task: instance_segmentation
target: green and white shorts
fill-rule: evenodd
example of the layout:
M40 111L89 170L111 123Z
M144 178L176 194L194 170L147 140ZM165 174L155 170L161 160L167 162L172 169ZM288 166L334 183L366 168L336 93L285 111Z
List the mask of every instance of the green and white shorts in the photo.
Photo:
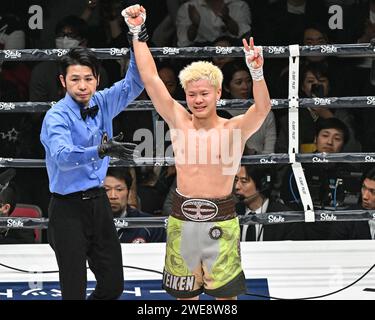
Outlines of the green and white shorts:
M237 217L228 220L211 222L204 222L184 221L171 216L168 218L167 233L167 242L163 282L163 288L171 295L178 298L190 298L198 295L203 292L212 296L220 298L226 298L233 297L246 292L245 277L241 266L240 247L240 232L239 221Z

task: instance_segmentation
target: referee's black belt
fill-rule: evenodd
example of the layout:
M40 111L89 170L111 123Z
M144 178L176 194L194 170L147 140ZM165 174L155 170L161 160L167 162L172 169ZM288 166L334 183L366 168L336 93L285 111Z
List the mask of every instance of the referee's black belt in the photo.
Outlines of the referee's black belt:
M106 194L105 188L101 187L96 187L84 191L80 191L63 195L56 193L52 193L53 197L61 199L76 199L87 200L97 198L102 196Z

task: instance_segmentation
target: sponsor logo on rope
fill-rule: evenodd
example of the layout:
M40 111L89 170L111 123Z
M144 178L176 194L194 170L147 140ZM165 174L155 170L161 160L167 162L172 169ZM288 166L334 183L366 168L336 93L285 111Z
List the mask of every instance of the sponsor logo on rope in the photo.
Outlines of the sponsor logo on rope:
M218 46L218 48L217 46L215 52L219 54L231 54L233 52L233 48L231 47L222 47Z
M259 160L261 164L265 164L276 163L276 161L272 160L273 159L269 160L265 158L262 158Z
M179 48L164 47L162 51L163 54L166 55L178 55L180 52Z
M368 96L367 99L367 104L370 105L375 105L375 97L373 96Z
M365 156L365 162L375 162L375 159L371 156Z
M275 106L279 105L279 102L275 99L271 99L271 106Z
M226 101L222 99L221 99L217 101L216 105L219 106L225 106L226 105Z
M24 224L22 220L18 219L10 218L12 219L7 219L7 227L10 228L15 228L24 227Z
M8 103L0 102L0 110L11 110L15 109L15 104L13 103Z
M312 162L315 163L327 163L330 161L324 158L320 158L315 156L312 158Z
M331 99L327 98L313 98L314 102L314 105L330 105L331 103Z
M336 216L333 214L321 213L320 216L320 221L335 221L337 220L337 216Z
M269 215L268 218L268 222L271 223L278 223L285 222L285 219L280 215Z
M216 204L208 200L202 199L190 199L183 202L181 206L181 210L184 216L188 219L192 221L206 221L210 220L216 216L218 212L218 208Z
M7 58L14 59L21 58L21 52L20 52L17 50L4 50L5 57L3 58Z
M268 48L268 53L272 53L276 55L278 54L282 54L285 53L285 49L284 47L270 46Z
M321 45L320 48L321 53L337 53L337 47L336 47L332 45Z
M122 218L114 218L114 223L116 228L121 228L126 227L128 226L128 222L126 221Z
M111 48L110 51L110 55L115 56L122 56L127 54L129 50L130 49L124 48L120 48L122 49L116 48Z
M54 49L50 50L46 50L46 54L49 55L55 54L59 57L60 57L67 54L69 50L67 49Z

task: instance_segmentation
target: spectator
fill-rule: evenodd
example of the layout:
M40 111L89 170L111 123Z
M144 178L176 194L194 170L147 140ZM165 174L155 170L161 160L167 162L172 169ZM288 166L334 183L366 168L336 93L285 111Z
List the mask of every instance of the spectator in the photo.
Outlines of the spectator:
M105 179L104 184L111 206L114 218L137 217L152 217L152 215L131 207L128 204L129 191L132 185L132 177L128 168L109 168ZM121 243L139 243L160 242L164 242L166 236L164 228L148 228L126 228L118 229L119 238Z
M308 183L311 195L316 206L328 206L332 205L336 207L338 205L336 200L336 204L334 204L333 194L330 186L332 183L328 180L333 179L335 182L339 178L338 173L346 165L330 163L322 165L323 164L307 164L309 163L303 165L307 182ZM329 153L339 153L342 149L349 138L349 131L345 124L337 118L330 118L326 119L322 119L317 122L315 138L314 140L316 148L315 152L320 153L324 152ZM300 204L300 199L298 196L298 191L296 187L292 170L289 168L288 172L282 180L284 186L281 193L281 197L287 205ZM337 195L341 193L338 191Z
M239 39L248 37L251 30L251 16L249 7L243 0L190 0L181 5L178 11L176 20L177 30L177 46L182 47L211 43L220 36L225 35Z
M308 185L314 208L322 209L327 208L335 210L344 206L345 196L345 182L343 178L344 174L352 170L351 166L347 164L327 163L322 164L308 163L303 165L305 177ZM316 146L316 152L336 153L340 152L349 138L349 131L345 124L337 118L330 118L326 119L320 119L317 123L315 142ZM289 166L288 169L281 179L282 185L280 196L286 205L296 210L303 210L303 209L296 184L294 174ZM331 240L333 227L337 222L317 222L313 223L305 223L303 227L304 237L300 240Z
M45 61L35 66L32 72L30 86L30 101L57 101L65 96L65 90L61 85L59 78L59 66L57 61ZM75 16L68 16L57 22L55 29L55 45L57 49L69 49L80 46L83 47L87 47L88 43L88 26L84 20ZM101 66L100 71L101 76L98 90L102 89L108 86L108 76L105 70Z
M167 10L168 8L168 13L162 21L155 29L152 35L152 43L157 47L172 46L176 46L177 39L176 30L176 19L178 10L181 5L188 0L166 0Z
M353 30L353 42L364 43L375 42L375 0L371 0L362 2L353 14L353 18L350 22L350 30ZM351 71L350 85L353 89L349 91L351 96L371 96L375 95L375 60L373 57L359 58ZM356 117L356 121L359 125L360 131L360 138L364 152L375 152L375 141L373 137L375 133L375 128L372 120L375 115L373 108L364 108L355 113Z
M17 200L17 193L15 184L9 181L11 178L6 177L12 177L13 174L11 174L12 169L8 169L8 170L0 174L0 217L9 217L13 212L16 206ZM0 228L0 244L13 244L34 243L34 231L30 229ZM6 178L7 181L3 180Z
M344 110L335 109L331 111L328 107L315 107L313 108L301 108L299 111L299 127L304 129L299 130L299 135L300 151L305 153L314 152L316 147L314 144L316 124L319 119L324 119L334 117L342 120L349 129L348 142L345 146L345 152L361 152L361 145L356 139L356 135L354 129L354 120L350 113ZM300 84L300 97L313 98L322 98L331 96L330 94L332 85L329 76L327 67L320 62L307 64L301 71ZM277 152L287 152L288 148L288 113L280 118L279 128L279 132L275 148Z
M367 221L350 221L342 223L334 226L332 233L332 238L338 240L365 239L375 239L375 220L369 220ZM350 207L347 209L356 210L360 209L369 210L375 210L375 166L363 175L361 190L360 204Z
M234 181L234 192L239 201L236 206L236 212L240 215L259 214L273 212L289 211L288 207L270 198L272 185L271 180L271 176L265 170L253 165L251 166L240 166ZM299 233L301 229L298 223L285 223L281 224L270 224L264 225L260 224L252 225L241 225L241 241L270 241L293 240L302 238Z
M344 64L338 57L332 56L318 55L316 56L312 56L300 57L300 70L304 70L309 67L310 63L317 65L326 70L325 72L330 81L330 87L329 94L336 93L347 92L351 90L349 83L351 78L349 70L350 70L350 64L348 59L346 59ZM328 33L327 28L322 25L315 23L310 24L306 24L303 31L303 42L300 44L307 46L325 46L332 43L328 37ZM287 64L280 73L279 78L275 80L277 88L277 96L287 99L288 93L289 66Z
M44 157L44 152L39 139L39 131L41 124L40 113L21 113L17 112L2 113L0 117L0 157L13 158L40 159ZM17 196L19 202L38 205L43 212L47 212L49 195L47 176L44 168L19 168L15 180L17 187ZM29 101L29 83L31 72L28 65L23 62L3 62L0 77L0 101L10 102ZM0 48L5 49L25 49L25 33L20 20L17 16L9 14L1 16L0 23Z
M56 22L61 20L65 17L71 15L82 18L92 30L89 30L90 40L94 38L102 40L102 34L99 34L97 29L94 28L99 24L99 7L97 4L103 0L56 0L52 1L40 0L34 0L29 2L33 4L39 4L43 9L43 28L38 31L37 35L35 35L34 46L36 48L53 48L55 45L55 32Z
M328 20L328 13L322 0L309 1L307 0L281 0L279 1L274 1L269 4L264 16L262 26L265 30L265 36L269 43L273 45L289 45L298 43L302 43L303 32L305 25L315 23L326 24Z
M8 14L0 15L0 50L25 49L26 45L25 32L25 27L21 20L16 14ZM27 63L18 61L15 62L11 61L6 61L4 62L0 61L0 66L2 77L5 81L9 81L16 88L19 101L28 101L29 95L29 84L31 73L29 65Z
M227 36L220 36L220 37L216 39L213 43L213 44L216 48L221 47L221 48L238 46L239 45L235 39L231 37ZM222 69L225 64L229 62L233 61L236 59L233 57L221 56L217 56L212 58L212 60L213 64L217 66L221 69Z
M223 83L224 97L231 99L248 99L252 98L252 82L248 67L242 62L232 61L225 64L222 70L224 77ZM272 111L270 111L259 129L247 140L246 145L248 149L252 151L251 154L273 153L275 149L276 135L276 128L275 117ZM228 112L232 117L243 113L245 110L229 110L223 112Z

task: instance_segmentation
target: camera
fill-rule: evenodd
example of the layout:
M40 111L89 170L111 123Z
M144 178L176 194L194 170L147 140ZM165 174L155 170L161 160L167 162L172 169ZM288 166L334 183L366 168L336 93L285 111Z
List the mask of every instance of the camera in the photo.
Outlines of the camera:
M312 84L311 87L311 95L314 97L316 97L320 98L324 97L324 86L320 84Z

